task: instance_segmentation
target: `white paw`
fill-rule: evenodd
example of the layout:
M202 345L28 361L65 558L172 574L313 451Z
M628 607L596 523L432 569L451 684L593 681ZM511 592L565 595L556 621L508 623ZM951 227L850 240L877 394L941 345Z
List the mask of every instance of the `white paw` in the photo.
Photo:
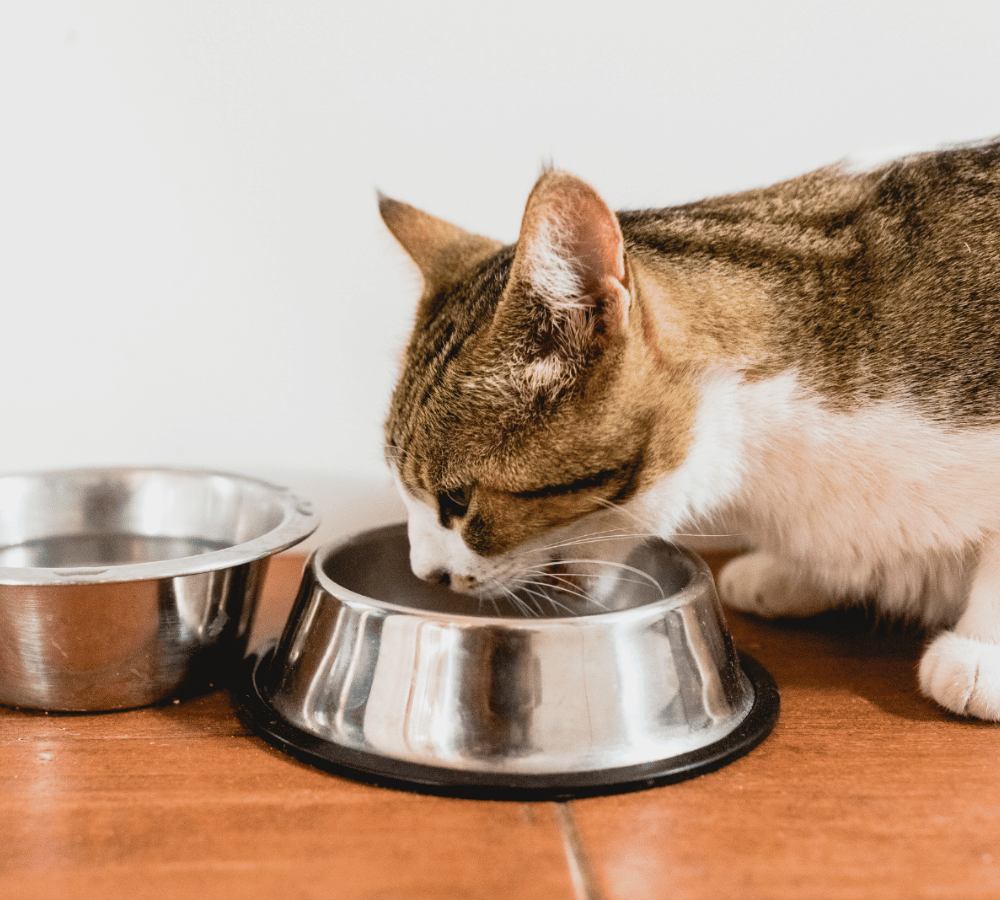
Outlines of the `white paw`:
M836 601L819 591L797 572L777 558L763 552L754 552L736 558L724 566L718 580L718 587L723 602L736 609L766 618L811 616L835 606Z
M947 631L935 638L923 655L919 669L920 687L925 694L947 709L955 713L991 721L1000 721L1000 646L966 637Z

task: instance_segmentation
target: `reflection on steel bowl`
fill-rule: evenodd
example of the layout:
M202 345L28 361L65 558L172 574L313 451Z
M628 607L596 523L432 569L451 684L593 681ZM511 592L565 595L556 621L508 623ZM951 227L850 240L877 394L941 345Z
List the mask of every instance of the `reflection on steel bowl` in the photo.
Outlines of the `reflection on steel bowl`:
M243 717L266 738L313 763L368 780L445 793L499 796L567 796L644 786L716 767L754 747L770 731L778 712L777 692L765 670L733 649L709 570L694 554L656 539L642 544L610 568L600 595L532 597L482 603L416 579L410 572L404 525L374 530L317 550L307 565L299 595L280 641L252 658L237 688Z
M309 536L319 522L309 505L285 490L252 478L216 472L158 468L93 468L0 476L0 703L47 710L90 711L131 708L199 692L228 677L244 655L252 618L269 558Z

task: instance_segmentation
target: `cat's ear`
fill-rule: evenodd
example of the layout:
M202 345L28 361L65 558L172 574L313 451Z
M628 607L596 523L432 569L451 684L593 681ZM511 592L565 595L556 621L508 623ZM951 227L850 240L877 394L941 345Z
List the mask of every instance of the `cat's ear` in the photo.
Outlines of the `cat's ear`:
M472 233L402 202L391 199L379 193L379 209L386 226L418 266L425 283L425 293L431 293L452 280L471 264L491 255L501 248L502 243Z
M508 292L521 303L540 304L550 315L553 334L564 338L566 347L592 346L626 330L631 302L623 236L616 216L592 187L576 177L560 171L547 171L537 182L527 202L512 268Z

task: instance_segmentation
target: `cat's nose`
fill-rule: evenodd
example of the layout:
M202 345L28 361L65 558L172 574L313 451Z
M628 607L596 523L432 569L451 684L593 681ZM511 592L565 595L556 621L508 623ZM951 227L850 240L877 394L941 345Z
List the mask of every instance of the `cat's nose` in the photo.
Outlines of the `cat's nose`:
M438 568L429 571L425 574L421 572L420 577L424 580L433 584L449 585L451 580L451 576L448 570L442 568Z
M477 589L479 581L475 576L471 575L452 574L449 578L449 584L452 589L460 593L470 593Z

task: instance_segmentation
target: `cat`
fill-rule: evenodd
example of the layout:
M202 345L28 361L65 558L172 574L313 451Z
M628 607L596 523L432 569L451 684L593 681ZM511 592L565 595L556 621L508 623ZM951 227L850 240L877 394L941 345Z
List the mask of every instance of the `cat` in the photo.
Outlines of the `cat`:
M769 187L670 208L614 213L590 185L565 171L545 170L529 195L516 245L505 245L381 196L382 220L421 271L424 288L386 422L387 455L407 508L412 568L417 575L478 598L497 596L567 565L563 557L612 555L618 534L676 535L701 522L722 522L754 549L728 563L719 576L720 595L733 608L768 617L809 615L846 603L870 602L891 615L922 621L932 634L917 673L922 692L956 714L1000 720L1000 143L996 141L909 156L861 172L839 163Z

